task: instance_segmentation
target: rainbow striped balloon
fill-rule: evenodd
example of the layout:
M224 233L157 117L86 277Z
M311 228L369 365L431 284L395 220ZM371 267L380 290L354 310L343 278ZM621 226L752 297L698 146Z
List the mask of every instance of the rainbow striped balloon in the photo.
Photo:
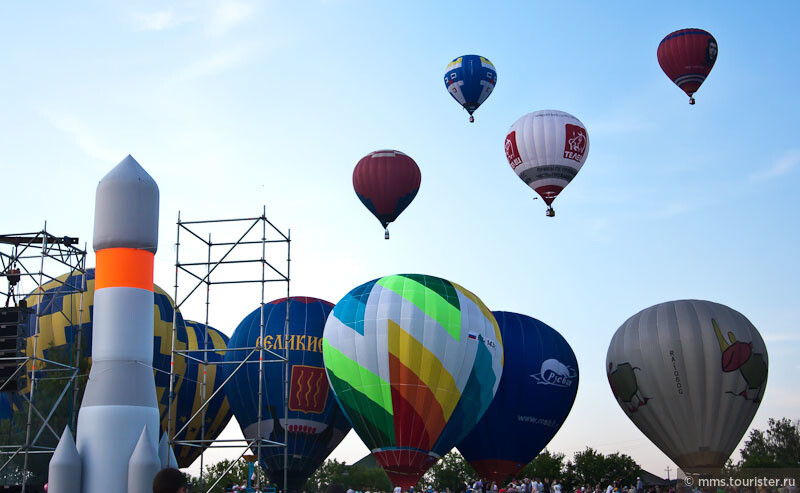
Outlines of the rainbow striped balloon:
M486 411L496 391L502 373L503 359L502 339L495 317L476 295L456 284L434 276L412 274L385 276L351 290L334 308L326 323L323 336L323 356L330 383L338 402L356 431L395 484L407 488L415 484L424 472L466 435Z

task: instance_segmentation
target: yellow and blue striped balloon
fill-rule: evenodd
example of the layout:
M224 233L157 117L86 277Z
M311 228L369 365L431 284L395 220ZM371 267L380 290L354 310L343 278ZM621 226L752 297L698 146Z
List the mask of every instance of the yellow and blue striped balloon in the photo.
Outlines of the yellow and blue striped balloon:
M36 346L36 355L40 358L80 367L78 407L82 396L91 362L92 318L94 306L94 269L88 269L85 277L80 273L65 274L42 286L41 292L29 296L25 301L34 314L29 319L25 351L28 357L34 355L35 312L39 311L38 325L39 337ZM172 332L174 303L170 296L158 286L154 284L154 331L153 366L162 430L166 429L168 417L169 371L172 348ZM202 393L202 365L187 364L187 358L177 357L175 361L175 401L172 408L178 429L199 409ZM221 392L208 406L206 416L206 438L216 438L233 415L226 400ZM204 348L202 324L185 322L178 309L177 324L176 349L189 351ZM0 419L14 420L15 415L26 410L22 396L3 391L0 395ZM73 411L71 392L62 401L49 423L56 429L63 429L70 420ZM208 353L210 362L222 360L228 337L209 326L209 347L220 350ZM180 467L188 467L202 451L203 447L176 446L174 450ZM64 385L38 384L35 397L38 402L54 401ZM216 366L208 366L206 396L211 395L222 379ZM201 421L199 416L176 440L200 439ZM80 357L78 363L74 361L79 329L81 329ZM36 369L51 370L56 366L40 362ZM30 395L30 381L18 393ZM202 353L194 353L194 357L202 360ZM27 372L31 371L32 361L28 361Z

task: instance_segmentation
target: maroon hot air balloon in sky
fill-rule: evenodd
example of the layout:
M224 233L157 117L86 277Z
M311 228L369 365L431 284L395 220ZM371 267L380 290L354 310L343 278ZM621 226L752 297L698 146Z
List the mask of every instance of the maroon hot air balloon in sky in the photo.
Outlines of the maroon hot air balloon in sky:
M711 34L704 30L691 28L676 31L666 36L661 42L657 51L658 61L662 69L671 80L690 97L690 104L695 104L693 94L697 91L712 69L717 58L718 48L717 42Z
M370 153L358 161L353 173L353 185L356 193L361 201L380 222L385 229L385 238L389 240L388 224L394 221L411 202L419 190L421 179L420 169L412 158L399 151L393 150L380 150Z

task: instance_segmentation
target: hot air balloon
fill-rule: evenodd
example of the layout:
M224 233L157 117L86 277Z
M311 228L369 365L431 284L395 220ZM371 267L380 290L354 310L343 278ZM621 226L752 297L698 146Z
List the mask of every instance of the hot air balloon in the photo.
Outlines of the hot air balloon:
M489 407L502 375L503 355L502 338L495 318L478 297L455 283L429 275L404 274L383 277L363 284L350 291L334 308L325 325L323 348L325 367L336 398L355 430L394 484L407 489L418 481L422 474L466 435Z
M263 309L264 339L260 339L261 323L260 309L256 309L240 322L229 342L229 348L262 347L280 354L288 347L289 371L288 417L284 415L284 365L264 364L261 433L263 438L284 444L284 436L288 431L288 469L284 468L284 447L261 447L261 464L272 482L284 489L284 469L287 475L288 490L297 492L351 429L349 424L336 403L323 367L322 338L325 321L334 305L326 301L308 297L291 297L288 302L285 298L266 303ZM253 440L258 438L258 364L245 364L225 387L232 409L246 439ZM229 351L225 355L226 362L241 361L249 354L247 350ZM288 338L285 333L287 306L289 313ZM230 375L233 365L225 365Z
M43 286L42 293L29 296L25 301L35 313L39 304L39 339L37 345L37 355L42 358L76 366L74 357L79 325L82 331L79 365L87 371L91 361L92 322L94 294L94 269L88 269L84 281L81 274L63 275ZM174 303L169 295L156 285L154 289L154 332L153 365L162 431L166 430L168 418L169 372L171 353ZM177 357L175 363L175 390L177 397L173 406L173 412L178 426L182 426L199 408L200 400L194 399L199 392L196 375L188 379L184 378L187 371L186 358ZM207 412L206 438L216 438L230 419L231 414L226 403L219 403L214 401ZM179 310L177 314L178 327L176 346L179 350L200 349L198 342L202 344L202 331L199 338L195 329L188 329ZM175 445L174 450L181 467L188 467L206 446L194 447ZM72 398L65 398L52 418L55 427L64 426L72 416ZM27 356L33 356L33 332L35 315L28 324L29 334L25 346ZM20 405L21 399L8 394L4 400L12 405L12 414L25 410ZM224 349L224 337L212 328L211 342L216 349ZM212 378L215 374L214 367L209 365L208 396L220 382L218 378ZM86 384L82 381L79 386L78 407ZM78 291L84 285L82 320L80 316L81 295ZM28 394L31 388L29 383L20 393ZM209 360L222 357L210 352ZM46 368L47 364L40 361L36 368ZM200 418L193 421L199 429ZM202 354L198 352L194 356L202 359ZM43 391L41 387L37 387L37 394Z
M474 122L473 112L487 99L492 92L497 82L497 73L493 64L486 58L476 55L465 55L455 59L447 65L444 81L450 95L470 114L469 121Z
M510 312L494 311L503 341L505 363L499 387L489 408L474 428L458 445L459 451L480 476L490 479L500 484L510 476L514 476L548 444L562 425L571 410L578 388L578 365L571 347L557 331L540 321L525 315Z
M204 368L206 372L206 381L205 400L209 399L215 391L222 386L225 376L222 366L215 364L223 361L228 338L224 333L208 325L208 341L204 336L206 332L204 323L186 320L185 324L189 351L188 355L199 360L207 359L208 365L202 365L187 358L183 382L177 392L177 396L173 403L174 411L176 416L174 433L179 431L191 416L195 415L204 399L202 385ZM174 436L174 441L209 439L217 438L233 416L225 392L218 392L208 403L205 408L205 433L202 429L202 415L198 415L184 431ZM200 455L206 447L177 444L172 447L180 468L189 467ZM167 420L162 415L162 428L166 430ZM203 349L215 351L202 352ZM198 351L192 351L196 347Z
M560 192L571 182L586 161L589 149L588 133L584 125L575 117L566 112L555 110L544 110L527 114L516 121L511 127L505 141L505 153L511 167L524 182L538 193L548 206L546 216L553 217L555 213L551 205Z
M371 153L359 160L353 172L353 186L358 197L367 208L379 221L385 229L385 239L389 239L388 224L396 220L399 215L406 209L418 192L421 180L421 174L419 168L413 159L400 151L392 150L379 150Z
M607 353L606 371L613 394L624 412L648 438L682 469L721 468L739 442L753 418L764 395L768 370L767 349L758 331L744 315L724 305L701 300L681 300L663 303L645 309L628 319L614 334Z
M658 62L665 74L682 90L689 96L689 103L693 105L695 101L693 94L697 91L712 69L716 60L718 52L717 42L711 34L701 29L681 29L666 36L659 45L657 52Z

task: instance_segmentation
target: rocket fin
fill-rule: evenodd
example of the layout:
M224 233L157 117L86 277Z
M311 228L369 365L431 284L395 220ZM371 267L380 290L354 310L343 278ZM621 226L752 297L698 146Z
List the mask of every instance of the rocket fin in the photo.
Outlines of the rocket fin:
M145 425L128 464L128 484L127 493L152 493L152 488L153 480L155 476L161 468L161 463L155 445L151 440L147 429L147 425Z
M56 448L49 464L48 485L48 491L51 493L73 493L81 491L81 480L82 462L69 427L67 426L62 435Z
M166 433L163 433L159 445L159 457L162 469L169 467L178 469L177 459L172 448L169 443Z

